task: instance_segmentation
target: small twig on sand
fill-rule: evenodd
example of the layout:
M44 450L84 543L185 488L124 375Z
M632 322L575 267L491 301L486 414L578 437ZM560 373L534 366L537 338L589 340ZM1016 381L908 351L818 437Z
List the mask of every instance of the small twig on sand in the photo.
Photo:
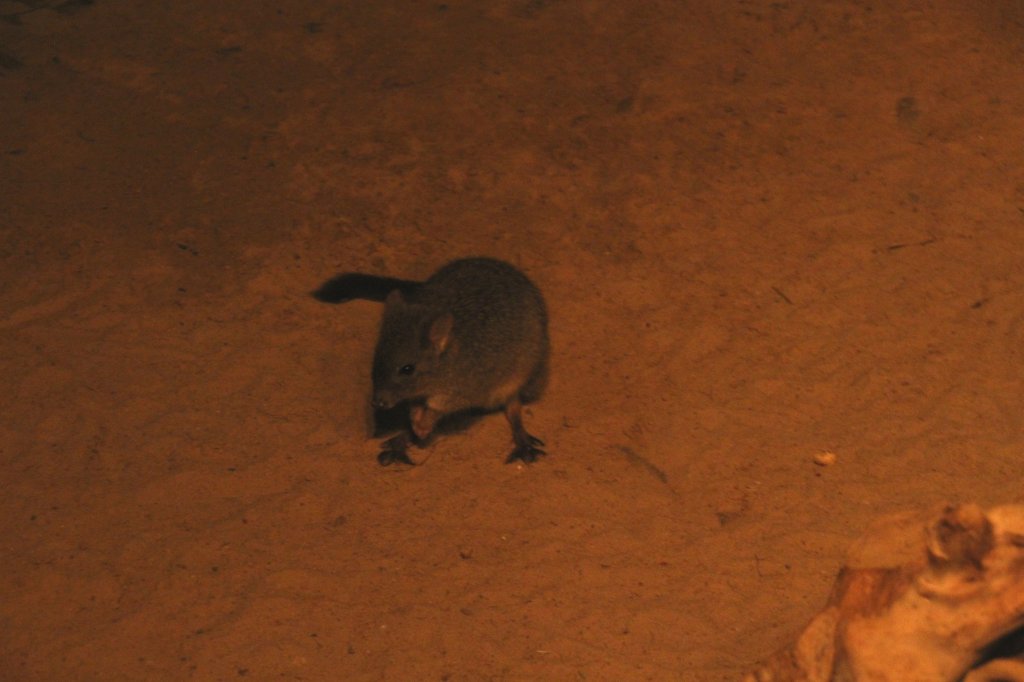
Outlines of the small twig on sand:
M788 304L792 305L793 303L791 299L781 290L778 287L772 286L772 290L784 301Z

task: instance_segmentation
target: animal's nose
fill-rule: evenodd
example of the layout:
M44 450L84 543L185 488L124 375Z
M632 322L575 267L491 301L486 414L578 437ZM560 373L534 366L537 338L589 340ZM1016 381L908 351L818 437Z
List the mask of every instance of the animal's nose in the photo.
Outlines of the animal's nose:
M374 396L371 402L372 407L376 409L386 410L392 408L394 403L385 397L379 396Z

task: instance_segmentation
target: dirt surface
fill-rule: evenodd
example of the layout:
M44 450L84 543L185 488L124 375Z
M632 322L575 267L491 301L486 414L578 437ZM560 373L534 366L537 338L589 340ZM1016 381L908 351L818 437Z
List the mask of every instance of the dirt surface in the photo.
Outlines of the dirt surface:
M729 680L793 636L822 604L848 544L879 514L952 500L1021 503L1024 378L1024 6L1019 2L715 2L193 2L0 0L0 521L0 678L7 680ZM323 306L307 293L340 270L423 278L450 258L473 254L503 257L527 271L548 297L553 347L551 386L525 417L551 454L532 466L504 465L511 438L500 415L437 442L421 468L378 467L367 429L370 360L380 305ZM830 467L811 461L824 450L838 456Z

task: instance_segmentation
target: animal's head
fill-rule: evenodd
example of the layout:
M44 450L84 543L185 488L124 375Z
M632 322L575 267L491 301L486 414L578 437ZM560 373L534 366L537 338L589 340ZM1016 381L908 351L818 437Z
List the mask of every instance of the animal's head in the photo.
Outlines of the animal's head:
M389 409L402 401L426 398L438 390L445 362L455 351L452 335L453 319L452 315L415 302L406 301L397 289L387 297L373 365L373 406L380 409Z

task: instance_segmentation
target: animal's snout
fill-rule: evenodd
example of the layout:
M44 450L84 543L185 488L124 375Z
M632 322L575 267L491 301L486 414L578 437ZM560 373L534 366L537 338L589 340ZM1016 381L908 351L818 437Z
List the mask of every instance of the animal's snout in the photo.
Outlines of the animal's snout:
M395 401L386 396L374 395L371 401L371 404L374 409L387 410L395 406Z

